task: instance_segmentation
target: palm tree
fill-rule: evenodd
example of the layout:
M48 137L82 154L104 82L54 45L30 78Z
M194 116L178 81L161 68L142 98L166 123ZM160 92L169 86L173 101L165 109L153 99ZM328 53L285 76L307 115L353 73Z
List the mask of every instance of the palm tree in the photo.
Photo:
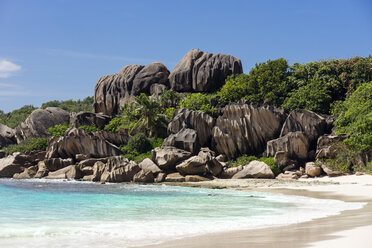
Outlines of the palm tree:
M158 101L154 100L152 96L148 97L146 94L142 93L136 98L135 108L139 118L133 128L134 129L139 131L144 130L150 137L157 136L161 135L164 130L167 126L166 116L161 113L161 106Z

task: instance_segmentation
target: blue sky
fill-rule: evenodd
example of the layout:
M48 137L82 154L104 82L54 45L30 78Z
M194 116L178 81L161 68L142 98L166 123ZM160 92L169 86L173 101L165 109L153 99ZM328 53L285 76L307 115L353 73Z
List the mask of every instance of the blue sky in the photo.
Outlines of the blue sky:
M269 0L253 1L188 0L183 1L169 0L147 1L143 0L121 1L108 0L102 1L84 0L0 0L0 108L6 112L13 110L27 104L38 106L42 103L51 100L62 100L83 98L94 94L94 85L100 76L116 73L124 66L130 64L146 64L156 61L164 63L170 71L191 48L198 48L204 51L234 55L242 60L244 72L248 73L255 63L282 57L287 59L290 64L297 62L302 63L321 59L344 58L355 56L367 56L372 54L372 1L354 0L291 1Z

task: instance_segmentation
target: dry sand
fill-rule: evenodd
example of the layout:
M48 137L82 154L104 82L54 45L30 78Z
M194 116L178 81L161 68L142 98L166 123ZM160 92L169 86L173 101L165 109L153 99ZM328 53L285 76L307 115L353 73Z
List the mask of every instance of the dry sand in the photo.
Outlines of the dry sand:
M356 210L344 211L338 215L329 217L287 226L252 230L245 230L232 232L218 233L169 241L158 245L146 246L150 247L169 248L167 247L189 248L194 248L198 247L209 248L229 247L234 248L248 247L257 248L330 248L334 247L341 248L370 248L372 243L372 176L368 175L357 176L353 175L331 178L327 177L311 179L303 179L296 181L263 180L251 179L227 180L219 179L207 182L187 183L177 184L184 186L215 188L227 188L231 189L260 191L276 193L280 193L326 199L335 199L350 202L367 202L364 208Z

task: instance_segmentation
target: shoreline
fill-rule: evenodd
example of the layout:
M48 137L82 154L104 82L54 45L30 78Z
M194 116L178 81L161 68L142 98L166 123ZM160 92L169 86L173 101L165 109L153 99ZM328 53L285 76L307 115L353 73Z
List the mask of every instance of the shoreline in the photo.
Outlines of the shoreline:
M206 248L219 247L225 247L238 248L243 247L266 248L296 248L307 247L311 248L330 247L346 248L352 245L359 248L369 247L372 241L371 233L372 229L372 176L368 175L358 176L353 175L332 178L326 177L293 181L264 180L251 179L225 180L221 179L204 182L182 183L166 183L166 185L237 190L277 193L309 197L323 199L328 199L341 200L347 202L366 202L365 206L359 209L342 211L340 214L291 225L258 229L223 232L190 237L167 241L160 244L139 247L146 248L154 247L157 248L168 248L172 247L187 248L193 248L202 247Z

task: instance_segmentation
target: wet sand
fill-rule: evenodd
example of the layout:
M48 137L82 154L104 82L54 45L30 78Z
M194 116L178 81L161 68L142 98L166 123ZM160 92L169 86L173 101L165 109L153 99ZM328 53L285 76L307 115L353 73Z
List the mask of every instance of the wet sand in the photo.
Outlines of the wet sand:
M345 176L334 178L327 177L315 179L303 179L296 181L262 180L251 179L227 180L216 180L205 182L174 184L173 185L214 188L222 188L252 191L257 191L295 195L326 199L335 199L350 202L366 202L367 204L362 209L345 211L338 215L292 225L259 229L217 233L174 240L157 245L145 246L146 248L153 247L166 248L170 247L187 248L194 248L198 247L209 248L227 247L236 248L246 247L261 248L300 248L304 247L313 248L333 247L342 248L348 248L352 247L363 248L371 247L372 239L372 176L366 175L361 176Z

